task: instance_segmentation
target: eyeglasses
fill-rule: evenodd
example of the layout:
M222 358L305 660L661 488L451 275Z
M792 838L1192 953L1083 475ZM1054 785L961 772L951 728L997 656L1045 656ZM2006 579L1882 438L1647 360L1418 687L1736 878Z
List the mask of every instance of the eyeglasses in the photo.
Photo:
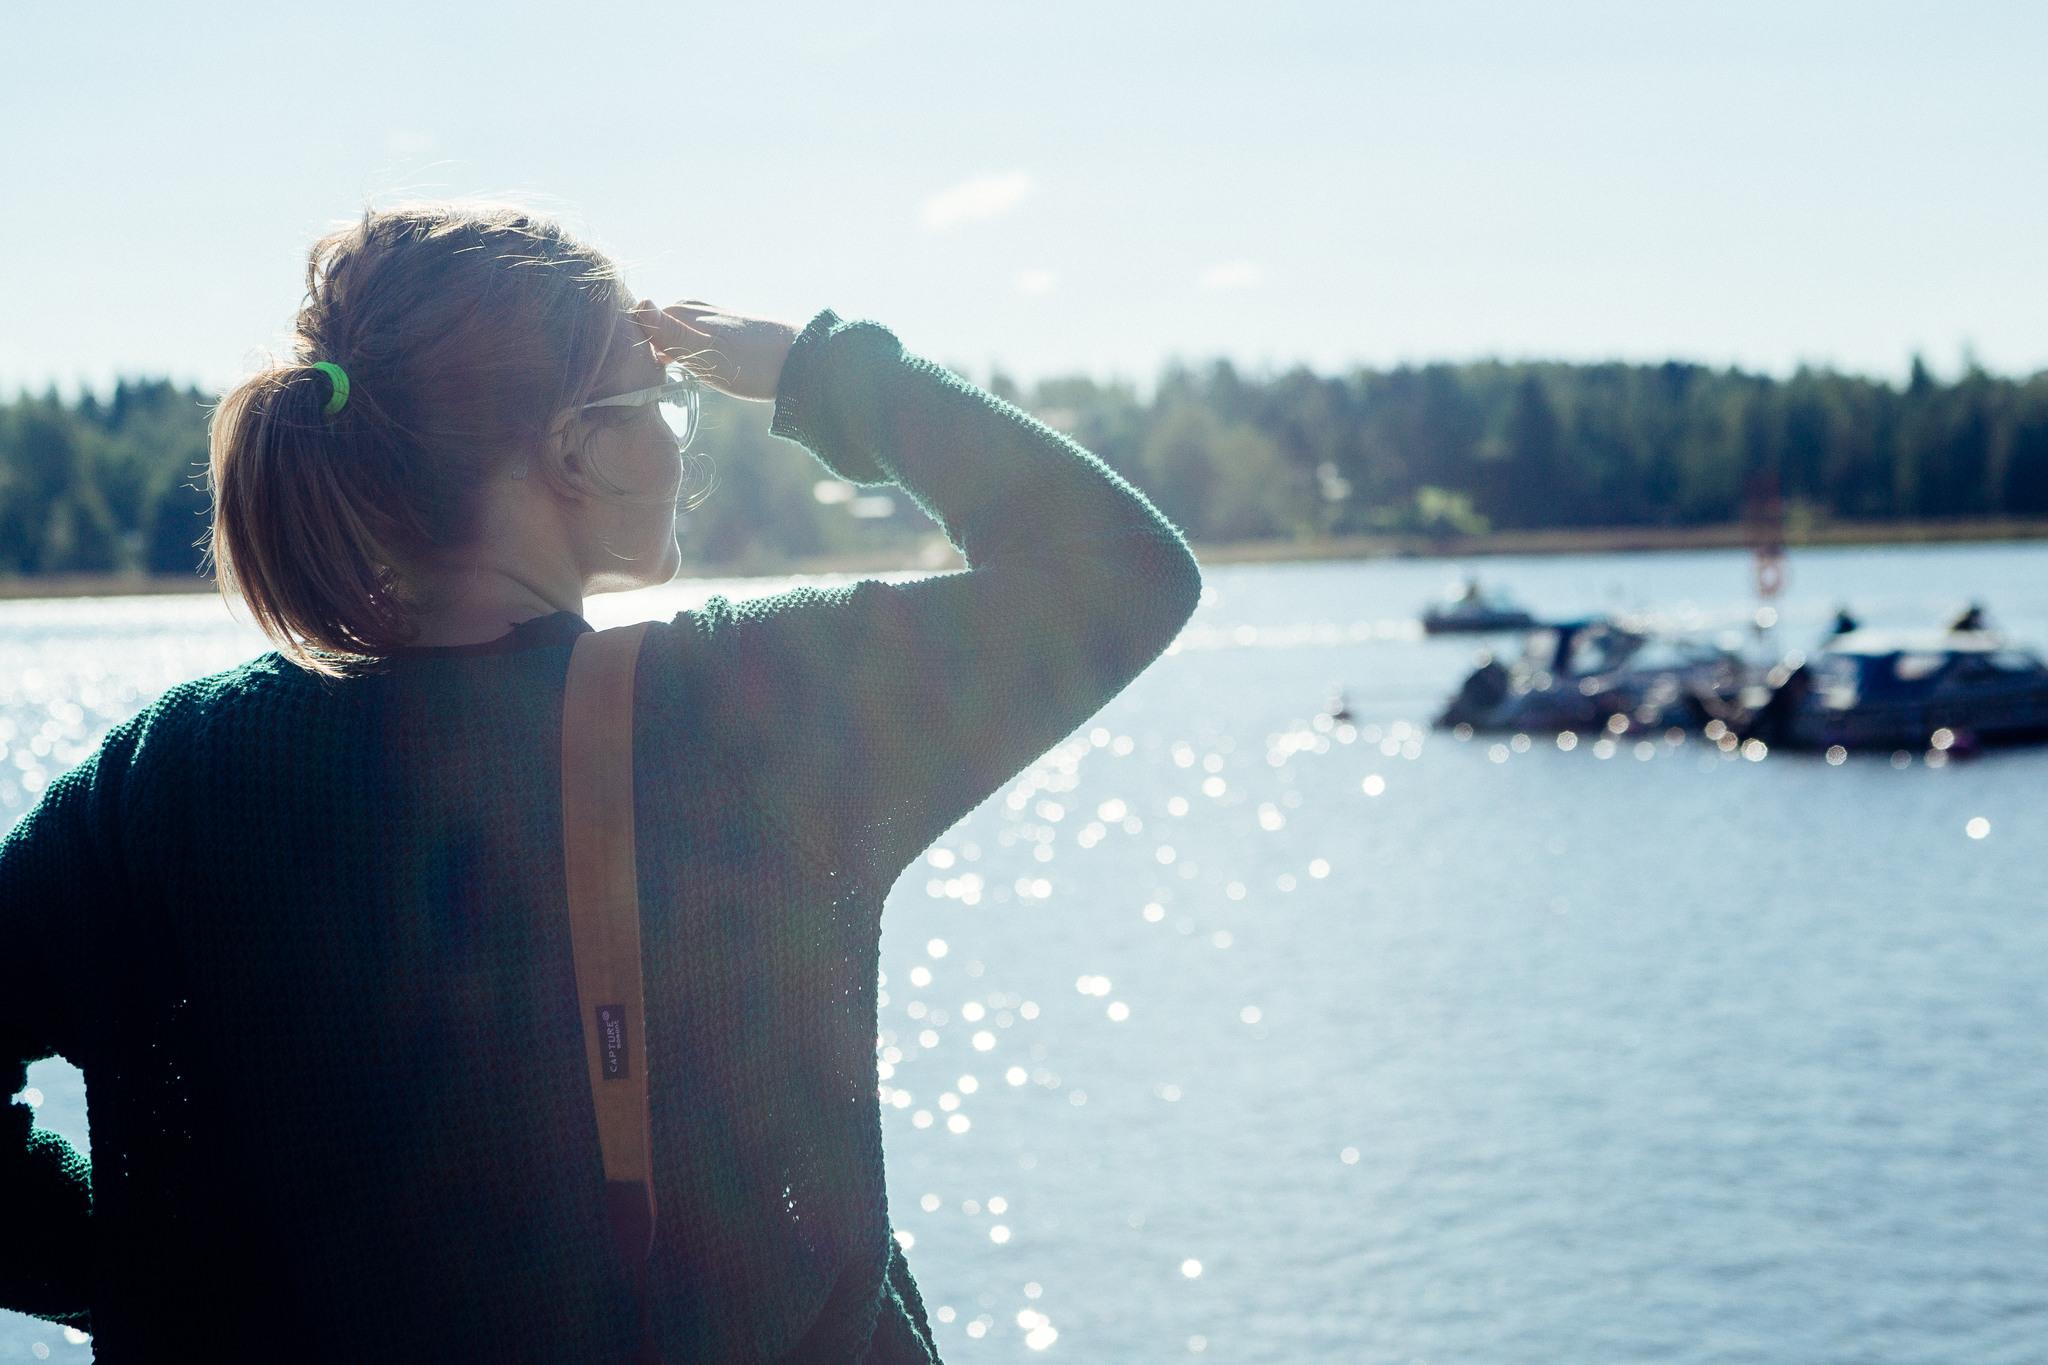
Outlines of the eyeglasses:
M686 450L698 427L701 387L686 367L679 363L670 363L665 368L669 380L657 386L585 402L578 410L605 407L641 407L651 404L659 404L660 414L675 436L678 452Z

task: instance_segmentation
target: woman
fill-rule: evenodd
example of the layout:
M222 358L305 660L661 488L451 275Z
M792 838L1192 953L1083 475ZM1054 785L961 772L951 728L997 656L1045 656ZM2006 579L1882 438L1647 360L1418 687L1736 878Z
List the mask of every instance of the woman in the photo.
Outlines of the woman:
M0 1132L0 1305L92 1330L99 1359L547 1361L927 1361L937 1352L886 1215L874 1055L879 911L893 880L933 839L1103 705L1163 650L1196 605L1198 569L1176 529L1100 461L1025 414L901 348L890 331L822 312L802 328L691 303L662 308L632 298L607 260L548 221L511 209L424 207L373 213L315 245L292 358L228 394L213 420L214 559L278 650L167 692L50 788L0 847L0 1094L20 1090L27 1061L61 1053L89 1083L92 1164L9 1105ZM943 527L970 567L963 573L707 604L650 627L639 658L632 736L657 1222L644 1299L610 1241L563 898L559 749L564 676L587 594L666 581L676 571L675 516L686 461L650 392L682 358L713 388L773 406L771 428L855 484L897 484Z

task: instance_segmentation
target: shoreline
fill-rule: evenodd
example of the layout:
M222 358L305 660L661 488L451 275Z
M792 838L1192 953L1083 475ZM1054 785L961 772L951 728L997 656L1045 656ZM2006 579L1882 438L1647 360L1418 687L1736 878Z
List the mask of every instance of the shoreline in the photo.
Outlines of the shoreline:
M1229 563L1391 558L1448 559L1491 556L1662 552L1749 548L1756 543L1753 529L1742 522L1700 527L1586 527L1494 532L1474 537L1393 534L1330 538L1309 542L1261 541L1194 546L1203 562ZM2048 518L1988 517L1946 520L1908 520L1877 522L1830 522L1781 528L1786 551L1811 548L2048 541Z
M1639 527L1569 528L1491 533L1474 537L1391 534L1294 541L1273 540L1194 544L1196 555L1203 564L1278 563L1400 558L1449 559L1501 556L1664 552L1746 548L1754 543L1749 527L1738 524L1679 528ZM2048 518L1997 517L1935 521L1835 522L1784 529L1786 550L1805 548L2048 541ZM885 572L940 572L962 568L958 555L936 535L921 548L904 547L900 552L815 559L755 560L726 565L684 565L678 577L725 578ZM61 574L0 577L0 600L48 599L205 593L218 591L211 577L137 574Z

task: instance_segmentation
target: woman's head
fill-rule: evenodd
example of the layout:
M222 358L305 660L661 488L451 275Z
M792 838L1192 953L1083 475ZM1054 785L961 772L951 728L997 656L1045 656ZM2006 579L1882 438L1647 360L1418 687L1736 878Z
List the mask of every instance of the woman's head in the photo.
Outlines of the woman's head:
M666 377L629 311L634 305L613 263L550 220L510 206L422 205L375 211L314 244L290 356L226 394L213 415L211 454L214 518L209 546L223 591L240 593L260 626L301 665L327 673L416 639L420 618L485 553L516 578L529 571L581 593L664 581L676 571L674 519L682 469L674 438L653 407L581 407L587 400L648 387ZM335 382L315 362L338 364L349 379L346 403L329 415Z

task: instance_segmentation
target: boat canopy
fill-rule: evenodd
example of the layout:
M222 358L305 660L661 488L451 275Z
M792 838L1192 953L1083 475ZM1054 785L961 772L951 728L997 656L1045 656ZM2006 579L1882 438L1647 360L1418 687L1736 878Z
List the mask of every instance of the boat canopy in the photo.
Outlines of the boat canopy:
M1824 652L1843 655L1874 656L1898 654L1930 654L1995 653L2010 649L2005 637L1997 631L1972 631L1859 629L1835 637L1827 642Z

